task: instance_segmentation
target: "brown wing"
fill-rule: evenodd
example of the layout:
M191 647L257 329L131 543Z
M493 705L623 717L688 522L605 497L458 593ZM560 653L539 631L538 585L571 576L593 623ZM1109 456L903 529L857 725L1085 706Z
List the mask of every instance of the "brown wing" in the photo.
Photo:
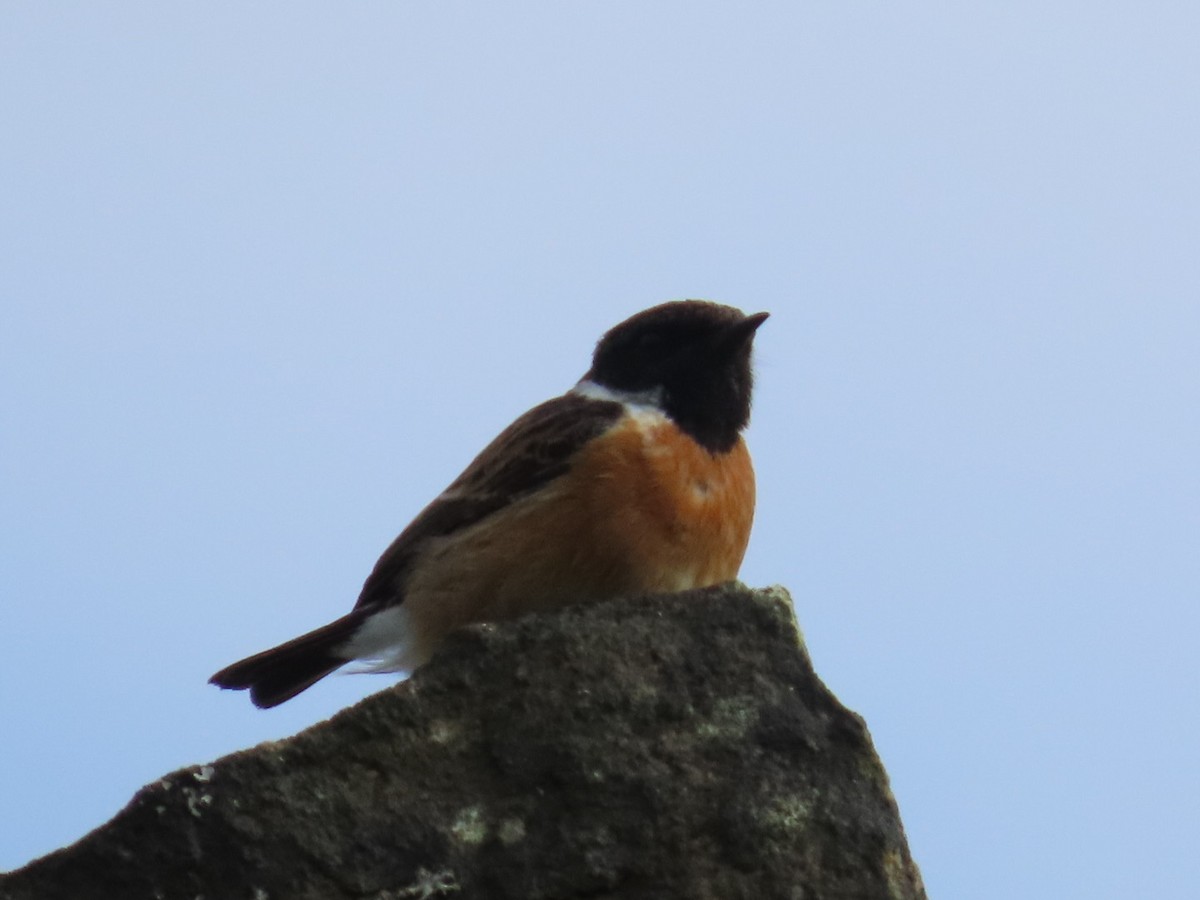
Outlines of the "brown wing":
M426 507L386 550L365 583L355 608L394 605L403 602L404 583L410 566L427 540L447 536L477 523L565 473L571 458L586 442L609 428L622 415L623 407L618 403L565 394L531 409L498 435L439 497Z

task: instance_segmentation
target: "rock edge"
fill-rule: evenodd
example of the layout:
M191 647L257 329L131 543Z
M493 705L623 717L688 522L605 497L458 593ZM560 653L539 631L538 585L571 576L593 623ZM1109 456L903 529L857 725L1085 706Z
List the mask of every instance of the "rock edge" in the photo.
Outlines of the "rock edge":
M64 898L392 900L447 897L498 900L637 898L884 898L906 900L926 897L886 777L862 720L839 703L814 673L785 591L730 584L704 590L602 603L461 632L418 675L294 736L171 774L139 791L123 811L82 840L0 878L2 900Z

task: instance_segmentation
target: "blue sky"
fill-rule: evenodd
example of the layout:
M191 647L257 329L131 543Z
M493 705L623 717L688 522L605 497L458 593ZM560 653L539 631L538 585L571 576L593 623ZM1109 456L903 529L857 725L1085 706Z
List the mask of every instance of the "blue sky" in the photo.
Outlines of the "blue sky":
M514 415L574 383L601 332L636 310L673 297L705 297L773 315L758 337L759 387L750 435L761 499L744 580L790 588L820 675L871 726L932 897L1190 897L1200 879L1200 730L1195 642L1200 622L1200 95L1195 61L1200 6L1181 3L617 4L70 4L9 6L0 33L0 540L0 622L9 644L0 659L0 868L14 867L84 835L160 774L297 731L390 682L383 677L336 677L269 714L204 684L215 668L342 614L388 541Z

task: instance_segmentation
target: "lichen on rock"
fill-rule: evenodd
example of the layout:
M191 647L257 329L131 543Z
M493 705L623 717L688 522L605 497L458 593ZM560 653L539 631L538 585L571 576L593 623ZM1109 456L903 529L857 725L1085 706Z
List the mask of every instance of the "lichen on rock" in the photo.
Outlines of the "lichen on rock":
M697 591L589 605L461 632L417 675L284 742L271 743L173 774L143 789L116 818L73 845L0 878L1 900L234 897L382 900L407 897L504 898L883 898L913 900L925 897L884 772L861 719L843 707L814 674L784 590L754 591L735 584Z

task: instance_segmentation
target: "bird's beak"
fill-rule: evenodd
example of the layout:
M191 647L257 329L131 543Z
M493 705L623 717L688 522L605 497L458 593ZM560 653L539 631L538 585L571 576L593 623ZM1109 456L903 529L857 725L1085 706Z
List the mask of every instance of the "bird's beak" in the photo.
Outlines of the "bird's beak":
M770 315L766 311L747 316L728 327L720 337L721 346L730 350L736 350L749 342L757 330Z

